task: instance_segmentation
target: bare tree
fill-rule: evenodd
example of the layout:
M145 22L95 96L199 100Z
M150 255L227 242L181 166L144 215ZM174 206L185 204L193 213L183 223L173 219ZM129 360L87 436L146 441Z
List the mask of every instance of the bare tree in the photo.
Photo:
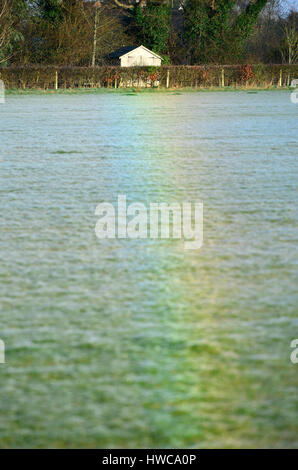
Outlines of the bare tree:
M0 0L0 63L5 62L9 57L9 53L7 57L7 47L13 32L13 19L11 14L12 0Z
M296 63L298 59L298 43L297 20L298 16L296 11L292 11L288 17L283 27L284 31L284 44L281 51L284 61L290 64Z
M95 1L94 6L94 28L93 41L92 58L91 63L92 67L95 67L96 58L97 42L97 36L99 17L99 9L101 6L101 2L99 1Z

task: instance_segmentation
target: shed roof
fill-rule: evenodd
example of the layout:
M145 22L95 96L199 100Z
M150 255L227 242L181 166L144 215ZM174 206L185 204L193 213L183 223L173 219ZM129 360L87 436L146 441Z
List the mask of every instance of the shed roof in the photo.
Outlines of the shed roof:
M130 53L134 50L141 48L142 48L148 52L156 57L156 58L161 59L161 58L159 55L142 45L138 46L129 46L123 47L115 51L108 55L112 58L121 58Z
M138 47L139 46L126 46L121 48L120 48L113 52L109 54L110 57L115 58L119 58L124 55L130 52Z

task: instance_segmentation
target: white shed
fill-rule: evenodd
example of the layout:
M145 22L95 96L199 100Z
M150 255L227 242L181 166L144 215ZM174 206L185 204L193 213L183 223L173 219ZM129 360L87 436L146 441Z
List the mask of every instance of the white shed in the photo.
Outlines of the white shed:
M146 48L145 46L141 45L142 46L137 46L122 48L110 55L110 57L120 60L120 67L146 66L160 66L161 64L162 58L158 55L152 51Z

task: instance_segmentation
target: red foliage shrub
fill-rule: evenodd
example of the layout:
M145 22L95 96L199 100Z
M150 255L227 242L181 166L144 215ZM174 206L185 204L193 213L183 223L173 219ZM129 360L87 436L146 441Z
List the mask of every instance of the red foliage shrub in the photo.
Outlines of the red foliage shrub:
M243 66L242 66L240 70L240 77L241 81L245 82L248 81L254 77L254 73L252 69L251 65L247 64Z

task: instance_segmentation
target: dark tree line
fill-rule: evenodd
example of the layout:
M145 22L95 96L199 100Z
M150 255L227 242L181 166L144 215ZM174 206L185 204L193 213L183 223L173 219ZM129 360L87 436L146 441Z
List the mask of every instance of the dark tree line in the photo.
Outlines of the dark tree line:
M165 63L184 64L258 62L295 63L297 59L297 13L286 8L286 1L277 0L100 0L0 0L0 66L15 64L100 65L107 63L109 53L125 45L144 45L163 56Z

